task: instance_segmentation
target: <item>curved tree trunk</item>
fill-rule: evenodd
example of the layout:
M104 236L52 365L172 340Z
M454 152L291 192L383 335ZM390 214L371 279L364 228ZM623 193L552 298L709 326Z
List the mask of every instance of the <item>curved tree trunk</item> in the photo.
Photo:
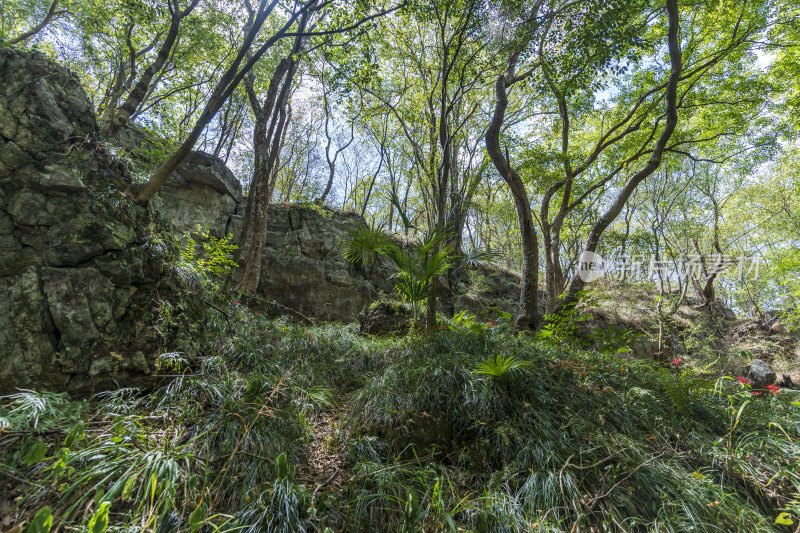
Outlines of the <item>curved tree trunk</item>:
M299 16L313 6L313 0L300 12L291 15L288 21L268 39L261 46L248 60L245 65L240 68L242 62L260 29L269 15L278 4L278 0L262 0L259 11L240 48L232 64L223 74L205 105L191 132L179 147L150 177L147 183L137 192L133 196L138 203L146 205L159 189L168 179L193 148L205 128L217 112L230 96L244 77L267 50L287 33Z
M180 10L177 1L173 4L173 0L169 0L168 4L170 12L170 25L165 39L155 59L143 73L123 104L116 111L106 126L106 132L112 136L125 126L130 118L144 101L154 77L165 65L172 51L178 36L181 22L198 4L200 0L192 0L185 10Z
M590 231L584 248L584 252L595 252L603 232L617 217L631 195L641 182L654 172L660 165L665 147L676 127L678 119L677 108L677 88L682 69L682 56L678 34L679 30L679 12L677 0L667 0L667 7L669 24L668 35L668 45L671 68L669 79L667 83L665 101L665 123L664 128L656 142L648 162L626 182L609 208L595 223ZM555 313L574 305L578 300L578 293L585 287L585 282L581 277L576 275L571 281L563 297L554 309Z
M252 238L244 262L244 271L238 285L239 290L252 292L256 290L260 281L261 269L261 258L266 241L267 219L272 180L275 164L282 145L283 133L286 127L286 109L294 76L297 70L299 58L306 39L302 35L305 31L309 16L306 12L300 19L298 33L290 55L282 88L273 112L273 119L265 138L270 142L269 151L255 177L254 189L250 193L253 198L252 211Z
M41 22L17 37L7 41L6 45L12 46L21 43L37 34L51 22L56 15L56 9L57 9L59 0L53 0L53 1L45 17Z
M523 182L501 150L499 135L504 120L508 102L507 89L514 81L515 58L511 58L507 72L499 77L495 85L495 109L485 137L487 151L492 162L509 187L513 196L521 233L523 253L522 283L520 299L520 313L516 320L517 327L521 329L536 329L537 323L538 271L538 239L531 212L530 202Z

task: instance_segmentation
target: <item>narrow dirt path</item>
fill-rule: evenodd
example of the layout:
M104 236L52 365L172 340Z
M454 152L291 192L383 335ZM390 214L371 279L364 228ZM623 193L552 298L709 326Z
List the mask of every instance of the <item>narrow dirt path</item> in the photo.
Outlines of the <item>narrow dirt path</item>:
M339 443L341 439L338 433L341 425L341 411L335 408L324 412L319 413L312 418L312 425L311 438L307 460L298 467L297 480L305 485L311 493L311 501L312 507L316 505L320 498L322 492L337 491L346 483L348 475L345 469L343 451Z

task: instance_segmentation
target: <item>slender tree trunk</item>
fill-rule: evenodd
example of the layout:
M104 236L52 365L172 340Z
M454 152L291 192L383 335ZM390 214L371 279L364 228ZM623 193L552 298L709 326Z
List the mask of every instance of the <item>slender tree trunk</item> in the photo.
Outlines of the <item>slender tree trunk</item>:
M666 0L669 21L668 38L668 45L671 68L670 76L667 84L665 101L666 105L664 128L656 142L648 162L626 182L609 208L595 223L590 231L584 248L584 252L595 252L603 232L619 215L630 196L639 185L660 166L664 150L676 127L678 119L677 106L677 88L682 69L682 59L679 38L679 12L677 0ZM585 281L577 274L571 281L563 297L554 310L556 313L577 303L578 295L585 285Z
M126 125L128 121L142 103L147 94L153 79L166 63L178 37L181 22L197 5L200 0L192 0L185 10L180 10L176 0L174 5L172 0L168 0L171 18L170 25L166 37L155 59L143 73L124 103L117 109L112 118L106 126L106 131L109 135L113 135Z
M7 41L6 45L12 46L21 43L37 34L51 22L56 15L56 11L58 6L59 0L53 0L53 1L47 13L41 22L17 37Z
M277 158L281 148L284 129L286 125L286 115L285 111L291 91L292 84L297 68L300 54L304 46L305 37L298 35L289 57L284 80L278 100L273 111L273 118L271 126L265 137L271 141L268 155L263 162L251 193L254 197L253 210L253 226L252 237L244 263L244 271L238 286L239 290L252 292L256 290L260 281L261 269L261 259L266 242L267 222L267 216L271 191L271 179ZM298 33L301 34L305 31L309 16L305 12L299 22Z
M253 211L256 196L254 192L260 181L265 180L269 183L270 177L267 167L267 162L269 154L270 138L268 134L270 122L280 86L281 81L284 77L289 66L289 61L285 58L280 61L273 74L263 103L259 102L254 86L255 81L251 71L245 81L246 92L255 118L253 134L254 160L254 170L250 185L251 192L248 196L242 230L239 238L240 262L244 260L244 252L251 236ZM268 192L267 202L271 196Z
M500 144L499 137L508 104L507 88L513 83L514 77L515 57L511 58L507 72L500 76L495 85L495 109L485 137L487 151L492 162L509 187L515 204L522 241L522 282L520 300L520 313L516 320L516 324L519 329L537 329L538 269L538 239L531 212L530 202L522 180L503 153Z

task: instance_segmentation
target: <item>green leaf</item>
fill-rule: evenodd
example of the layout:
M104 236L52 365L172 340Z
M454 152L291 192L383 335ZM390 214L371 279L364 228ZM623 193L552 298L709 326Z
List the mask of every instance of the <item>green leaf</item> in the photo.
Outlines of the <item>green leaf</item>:
M82 422L79 422L72 427L64 441L64 447L70 448L77 442L85 438L85 430L84 426Z
M794 523L793 519L791 518L791 514L787 512L781 512L775 520L774 524L785 525L793 525Z
M208 506L204 501L190 514L189 521L190 533L195 533L201 528L205 521L207 514Z
M25 465L29 466L42 460L45 456L47 452L48 448L46 444L40 440L37 440L31 447L27 449L27 450L22 457L22 460Z
M490 357L478 364L475 373L480 374L490 375L497 378L504 378L510 370L520 369L526 366L528 363L524 361L519 361L513 355L506 358L499 354L493 359Z
M26 529L26 533L48 533L52 526L53 518L51 508L48 506L43 506L36 514Z
M129 478L125 483L122 491L121 496L122 502L130 498L132 494L136 481L136 476L134 475Z
M151 474L150 483L150 497L151 503L155 501L155 495L158 482L157 475L154 473Z
M88 529L89 533L104 533L108 526L109 516L109 508L111 503L106 501L101 503L97 511L91 517L88 524Z
M101 487L96 491L96 492L94 496L94 503L95 507L99 507L102 503L105 495L105 489Z

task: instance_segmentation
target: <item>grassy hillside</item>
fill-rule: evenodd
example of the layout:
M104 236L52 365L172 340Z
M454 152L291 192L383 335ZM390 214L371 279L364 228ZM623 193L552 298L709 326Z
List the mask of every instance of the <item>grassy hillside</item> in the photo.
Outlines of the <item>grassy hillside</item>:
M5 473L0 514L7 516L4 529L50 512L62 531L94 529L108 520L108 530L218 531L795 531L800 510L800 420L796 393L756 394L733 376L708 382L677 364L659 364L619 354L561 348L552 342L510 335L507 325L448 324L438 335L379 338L360 337L350 325L303 326L283 318L271 319L231 301L226 317L214 310L208 326L215 332L194 358L175 353L161 356L161 385L149 394L123 388L77 402L59 394L24 392L3 399L0 452ZM794 525L774 524L785 511Z

